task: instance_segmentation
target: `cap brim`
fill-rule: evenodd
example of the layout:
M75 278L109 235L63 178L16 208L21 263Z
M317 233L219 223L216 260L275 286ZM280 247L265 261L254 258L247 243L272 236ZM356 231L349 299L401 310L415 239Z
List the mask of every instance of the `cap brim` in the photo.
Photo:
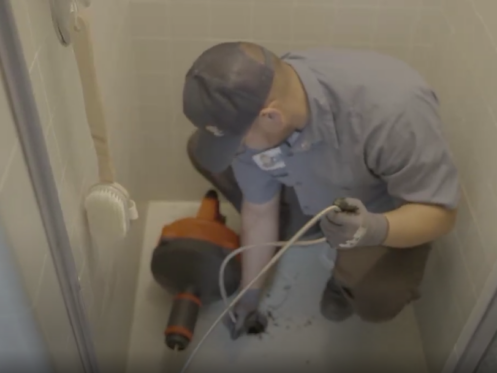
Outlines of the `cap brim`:
M226 170L231 164L243 140L244 134L236 135L225 135L221 137L214 136L208 132L200 130L197 130L193 136L193 152L197 162L204 168L213 173L220 173Z

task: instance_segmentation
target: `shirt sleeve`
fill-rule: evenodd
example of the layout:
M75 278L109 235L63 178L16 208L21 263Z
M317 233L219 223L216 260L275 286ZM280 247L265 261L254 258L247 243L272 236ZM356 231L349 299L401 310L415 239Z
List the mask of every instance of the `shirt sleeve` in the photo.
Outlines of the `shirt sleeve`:
M253 160L243 159L241 157L237 157L232 164L233 171L236 179L242 192L244 200L254 204L262 204L270 201L281 190L281 183L270 175L270 174L260 169Z
M374 134L367 140L366 157L372 172L385 181L390 195L405 202L435 204L451 209L456 208L459 200L460 190L457 170L448 145L442 135L440 118L438 114L438 103L435 95L419 95L409 101L403 110L390 118L384 126L377 126Z

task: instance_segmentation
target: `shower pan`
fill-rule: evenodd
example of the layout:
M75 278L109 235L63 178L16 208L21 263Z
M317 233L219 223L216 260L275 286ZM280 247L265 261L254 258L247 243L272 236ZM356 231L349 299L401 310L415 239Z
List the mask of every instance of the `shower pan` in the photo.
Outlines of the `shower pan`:
M238 371L251 371L268 368L293 372L306 370L324 372L334 369L338 372L360 371L366 367L376 366L386 371L390 367L403 372L422 373L426 372L422 348L412 308L408 307L395 321L384 325L367 324L356 318L337 324L327 321L320 315L319 300L329 275L328 263L323 262L322 256L327 247L326 243L309 247L294 247L284 255L271 276L272 280L262 302L262 308L268 312L269 324L266 332L259 335L251 335L232 341L224 325L218 326L200 349L187 373L201 372L208 368L219 372ZM158 373L168 368L178 373L198 341L222 311L223 303L219 302L202 309L195 332L195 339L186 351L174 353L164 343L163 331L173 298L156 284L150 272L150 259L163 225L168 224L179 218L194 215L199 205L195 203L154 202L149 205L148 215L140 267L139 283L136 295L135 312L128 361L128 373L135 373L141 368ZM227 218L227 224L235 230L239 229L238 213L224 202L222 209Z

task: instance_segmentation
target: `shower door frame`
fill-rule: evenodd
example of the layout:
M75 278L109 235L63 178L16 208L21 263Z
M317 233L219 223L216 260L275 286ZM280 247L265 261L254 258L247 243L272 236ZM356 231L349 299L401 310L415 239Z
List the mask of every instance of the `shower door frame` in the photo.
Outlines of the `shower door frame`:
M479 364L482 360L491 343L497 332L497 294L494 294L490 303L472 336L468 344L462 353L453 373L463 373L476 372Z
M50 247L51 258L55 269L67 314L72 327L73 335L79 350L79 356L85 373L98 373L100 369L93 337L82 297L80 284L67 230L65 223L40 119L22 46L12 8L10 2L19 0L0 0L0 72L3 76L6 94L9 99L19 141L21 146L47 239Z

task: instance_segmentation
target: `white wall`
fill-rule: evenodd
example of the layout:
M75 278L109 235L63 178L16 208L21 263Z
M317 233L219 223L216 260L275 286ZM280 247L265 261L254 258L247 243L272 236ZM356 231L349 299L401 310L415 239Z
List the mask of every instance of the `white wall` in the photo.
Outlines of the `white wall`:
M497 2L490 0L444 0L442 11L436 24L437 28L430 58L431 62L427 73L441 98L445 131L460 170L464 192L456 228L452 234L438 243L436 253L431 258L424 289L424 297L418 304L417 310L420 328L432 372L439 372L450 353L456 356L461 352L461 332L467 333L471 322L480 310L478 302L482 301L491 272L496 269L497 249L497 231L494 226L497 219L497 168L494 161L497 157L497 149L494 144L497 138Z
M126 243L117 250L104 254L94 252L90 243L82 202L88 187L97 181L96 161L86 121L78 72L72 48L60 45L53 28L49 0L11 0L19 30L55 178L87 309L95 335L98 352L104 367L120 371L125 361L132 316L143 224L143 219L135 225ZM56 361L68 363L76 352L71 330L65 311L44 232L26 167L9 111L1 107L0 115L0 224L5 227L8 244L15 250L27 292L50 350ZM139 129L132 100L134 90L127 22L130 1L120 0L94 0L92 8L97 67L109 121L111 144L119 181L139 200L141 213L144 206L140 201L139 180L134 173L136 133Z

